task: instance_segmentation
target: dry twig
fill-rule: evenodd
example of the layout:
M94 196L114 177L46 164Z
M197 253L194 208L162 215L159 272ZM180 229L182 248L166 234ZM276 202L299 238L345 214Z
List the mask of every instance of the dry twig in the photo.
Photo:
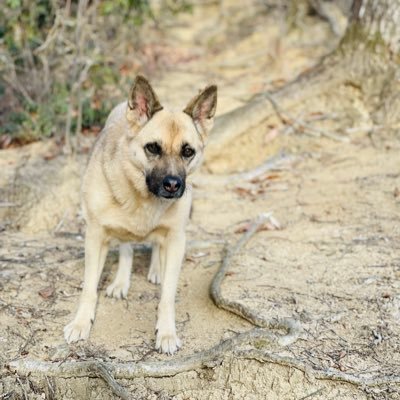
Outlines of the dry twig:
M17 374L16 379L22 390L24 397L25 400L28 400L27 393L18 375Z
M298 400L304 400L314 396L321 393L324 389L325 388L320 388L322 389L319 389L313 392L308 394L309 395L304 396Z
M295 118L282 109L272 95L265 91L262 95L270 102L279 118L283 124L289 124L295 128L301 128L305 132L315 137L324 136L333 140L343 142L349 142L349 138L344 136L337 135L336 133L323 130L315 128L309 124L296 118Z
M109 386L112 390L114 394L118 396L122 399L125 400L129 400L131 397L127 390L117 383L106 367L102 364L101 363L97 363L93 365L93 371L96 375L104 380Z

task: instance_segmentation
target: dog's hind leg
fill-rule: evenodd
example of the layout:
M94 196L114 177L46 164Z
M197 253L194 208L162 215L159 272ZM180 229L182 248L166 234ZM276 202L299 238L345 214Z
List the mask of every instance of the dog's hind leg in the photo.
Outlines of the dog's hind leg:
M152 249L152 253L150 266L147 278L149 281L155 284L160 284L161 282L161 261L160 246L158 243L154 243Z
M113 283L108 286L106 292L107 296L112 297L119 299L126 298L129 290L130 284L131 271L133 258L133 251L132 247L130 243L122 243L119 247L119 264L117 273Z
M181 344L179 339L176 334L175 317L175 298L179 275L184 255L185 247L185 232L174 232L166 237L165 243L162 244L160 249L161 259L161 296L158 308L158 316L156 328L156 348L162 352L172 354L179 348Z
M97 300L97 290L98 284L104 265L108 250L108 244L105 238L102 228L98 227L88 226L85 238L85 262L84 283L77 313L73 321L64 328L64 337L68 343L87 339L94 319Z

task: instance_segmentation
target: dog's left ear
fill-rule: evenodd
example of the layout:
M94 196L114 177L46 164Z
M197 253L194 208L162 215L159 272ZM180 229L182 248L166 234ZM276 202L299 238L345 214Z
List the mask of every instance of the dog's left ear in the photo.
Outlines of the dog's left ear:
M207 87L191 100L184 110L183 112L189 115L193 119L194 123L200 134L204 138L208 134L212 127L216 110L217 102L217 85L211 85Z
M130 122L141 127L157 112L163 109L153 89L144 76L138 75L133 83L128 101L127 118Z

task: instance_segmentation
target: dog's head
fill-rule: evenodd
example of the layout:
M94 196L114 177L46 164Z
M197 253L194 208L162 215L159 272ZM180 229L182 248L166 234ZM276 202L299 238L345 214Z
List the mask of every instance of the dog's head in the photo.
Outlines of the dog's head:
M126 116L130 125L129 142L129 161L142 172L147 190L157 197L169 199L181 197L185 191L186 185L186 177L195 170L201 162L204 148L208 134L212 126L217 104L217 87L213 85L207 87L191 100L183 111L169 111L162 107L153 89L145 78L138 76L135 80L129 97Z

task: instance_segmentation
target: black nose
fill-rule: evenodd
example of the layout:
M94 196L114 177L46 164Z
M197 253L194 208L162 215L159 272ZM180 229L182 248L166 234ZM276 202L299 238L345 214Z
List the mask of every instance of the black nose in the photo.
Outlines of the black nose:
M181 188L182 184L182 180L180 177L176 176L166 176L163 180L163 186L165 190L171 193L175 193Z

